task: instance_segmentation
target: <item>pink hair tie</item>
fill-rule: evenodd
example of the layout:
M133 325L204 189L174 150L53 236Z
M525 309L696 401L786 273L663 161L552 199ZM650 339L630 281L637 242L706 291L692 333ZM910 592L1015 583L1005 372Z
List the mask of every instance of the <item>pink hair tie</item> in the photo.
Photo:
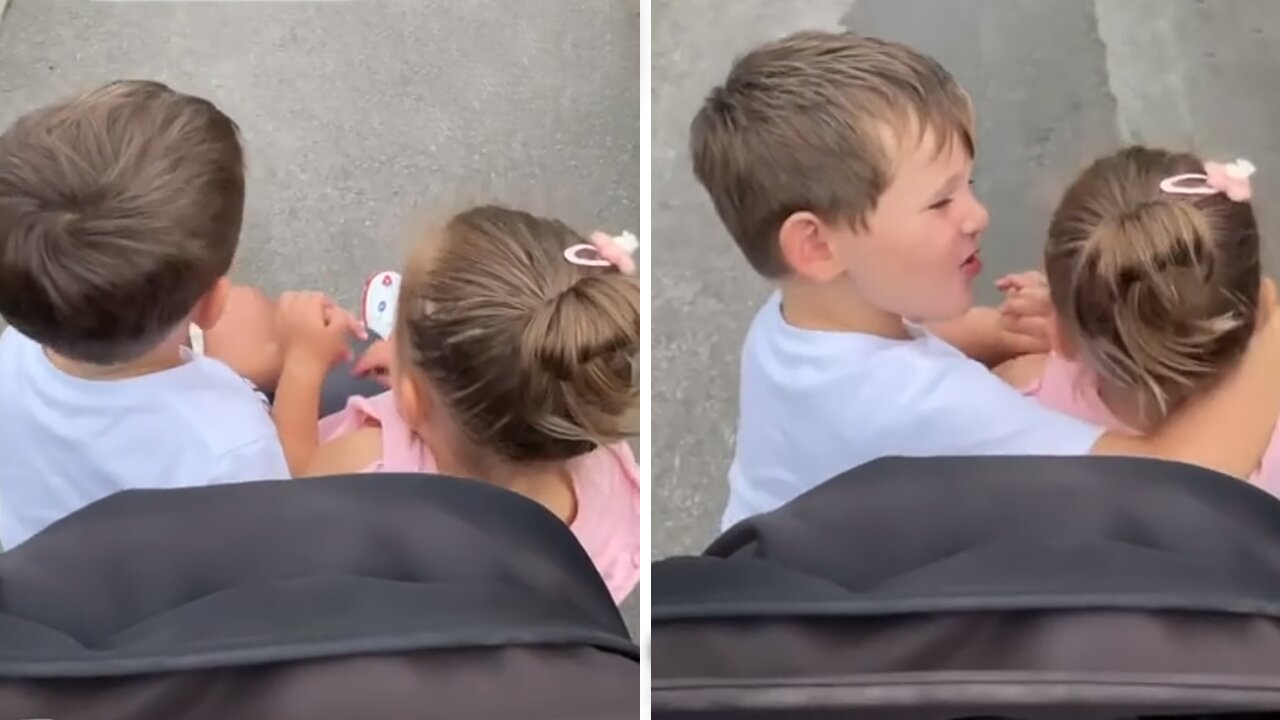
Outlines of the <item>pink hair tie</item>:
M595 232L591 237L591 242L576 244L566 249L563 254L569 262L577 265L591 267L603 267L614 266L621 272L629 275L635 273L636 267L633 256L639 246L639 241L633 234L626 232L614 238L604 233Z
M1256 170L1255 166L1247 160L1241 158L1229 163L1205 162L1205 173L1188 173L1167 178L1160 183L1161 191L1172 194L1195 195L1211 195L1221 192L1234 202L1248 202L1252 197L1250 179ZM1187 184L1192 181L1196 184Z

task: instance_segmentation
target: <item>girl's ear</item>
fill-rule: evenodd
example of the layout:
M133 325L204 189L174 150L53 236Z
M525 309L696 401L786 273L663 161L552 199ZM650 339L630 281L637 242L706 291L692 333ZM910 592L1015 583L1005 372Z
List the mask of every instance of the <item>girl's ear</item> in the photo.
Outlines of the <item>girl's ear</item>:
M392 384L398 412L410 427L419 430L428 427L434 418L434 399L425 380L413 372L398 372L393 375Z
M1055 312L1048 317L1049 327L1049 338L1052 352L1065 360L1074 361L1078 359L1078 349L1073 339L1062 322L1060 322Z

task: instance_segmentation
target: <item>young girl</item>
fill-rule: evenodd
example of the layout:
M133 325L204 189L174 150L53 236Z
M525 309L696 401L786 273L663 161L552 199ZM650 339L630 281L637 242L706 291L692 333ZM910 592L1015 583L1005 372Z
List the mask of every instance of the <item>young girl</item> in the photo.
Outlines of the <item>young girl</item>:
M1052 353L1020 357L996 369L1002 377L1049 406L1113 429L1147 433L1187 399L1207 388L1244 353L1258 321L1263 287L1258 229L1250 202L1250 165L1245 161L1228 164L1206 163L1193 156L1135 146L1096 161L1067 190L1051 222L1044 260L1051 312ZM1273 441L1253 479L1273 494L1280 494L1280 443ZM1037 293L1024 274L1014 293Z
M363 472L436 472L497 483L538 502L570 525L619 602L631 592L639 578L639 484L637 464L625 440L638 431L638 362L640 346L640 293L628 252L601 235L588 242L563 223L500 207L476 207L453 217L416 250L402 274L390 345L370 351L390 355L389 392L369 399L352 397L345 411L324 419L319 430L322 442L308 464L307 476Z

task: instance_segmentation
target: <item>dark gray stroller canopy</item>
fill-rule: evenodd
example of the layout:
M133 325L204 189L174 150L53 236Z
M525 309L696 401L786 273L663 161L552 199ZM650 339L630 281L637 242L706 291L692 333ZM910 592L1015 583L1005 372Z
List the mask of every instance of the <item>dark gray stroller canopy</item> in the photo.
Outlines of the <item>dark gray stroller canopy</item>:
M1185 465L1136 458L988 458L882 459L843 474L774 512L744 521L719 537L702 556L672 558L654 564L652 582L654 718L937 720L956 718L1095 719L1280 717L1280 501L1244 482Z
M323 720L447 718L453 720L520 718L633 720L639 713L639 655L602 580L570 531L547 511L522 497L478 482L431 476L370 475L119 493L77 512L0 557L0 720Z

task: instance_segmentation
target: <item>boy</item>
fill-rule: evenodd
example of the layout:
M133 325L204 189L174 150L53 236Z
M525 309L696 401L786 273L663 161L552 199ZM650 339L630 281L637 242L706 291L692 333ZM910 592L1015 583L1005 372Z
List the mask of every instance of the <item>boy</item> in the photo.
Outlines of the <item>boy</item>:
M746 259L778 288L758 313L745 339L741 368L740 417L723 526L777 507L829 478L877 457L989 454L1127 454L1179 459L1244 477L1257 465L1280 411L1280 374L1267 371L1280 359L1280 326L1265 321L1239 369L1209 396L1188 406L1151 437L1121 436L1049 410L1022 396L921 324L947 323L975 339L975 323L992 314L959 321L972 308L972 283L980 272L979 239L989 217L969 186L974 154L973 111L967 96L942 66L902 45L850 34L804 32L765 45L737 60L724 85L713 90L690 127L694 171Z
M245 194L243 155L236 124L206 100L177 93L158 82L116 82L24 116L0 137L0 313L11 325L0 337L0 541L7 550L77 508L121 489L187 486L291 476L274 425L262 397L225 364L187 349L192 327L209 330L217 324L232 290L226 277L239 242ZM280 323L294 350L324 348L327 310L310 294Z

